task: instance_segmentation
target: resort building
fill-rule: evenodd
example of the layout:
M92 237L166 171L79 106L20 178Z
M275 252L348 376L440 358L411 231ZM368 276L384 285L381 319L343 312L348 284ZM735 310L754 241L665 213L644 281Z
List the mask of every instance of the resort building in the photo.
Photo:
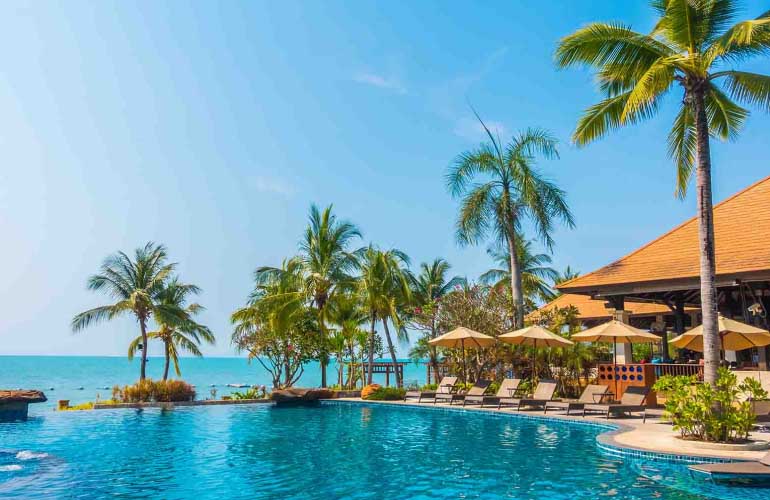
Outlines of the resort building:
M692 218L631 253L599 269L564 283L556 287L564 294L541 309L574 305L580 310L580 320L589 323L612 317L661 334L680 333L700 323L699 251L697 218ZM716 249L716 276L719 312L724 316L768 329L767 307L770 303L770 176L731 196L714 207L714 218ZM768 370L769 349L765 347L725 353L725 358L739 368ZM630 345L618 344L619 359L630 361Z

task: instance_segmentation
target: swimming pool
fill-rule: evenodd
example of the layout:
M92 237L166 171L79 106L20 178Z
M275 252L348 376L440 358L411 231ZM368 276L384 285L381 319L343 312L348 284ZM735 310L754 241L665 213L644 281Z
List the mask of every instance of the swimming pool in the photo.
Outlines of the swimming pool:
M607 497L645 499L766 498L767 491L716 487L692 481L680 465L624 460L600 452L594 440L602 428L553 421L428 408L336 403L310 408L276 408L260 405L179 408L169 412L113 410L45 414L25 422L0 425L0 498L166 498L170 499L279 498L518 498L571 499Z

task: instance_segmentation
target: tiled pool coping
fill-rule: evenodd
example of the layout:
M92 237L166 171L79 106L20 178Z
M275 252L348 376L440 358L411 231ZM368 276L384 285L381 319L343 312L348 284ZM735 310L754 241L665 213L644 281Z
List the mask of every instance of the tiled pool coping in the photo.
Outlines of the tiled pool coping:
M524 413L505 412L492 409L454 407L399 402L350 400L323 400L321 405L343 405L366 406L387 405L391 407L399 407L427 411L462 412L490 418L514 418L544 421L556 425L583 426L597 428L606 431L597 435L596 440L598 449L602 452L615 457L633 459L640 459L658 462L681 464L712 463L733 462L739 460L722 457L703 455L676 454L646 450L618 443L614 439L615 435L632 430L632 427L616 422L600 423L602 422L577 420L561 417Z

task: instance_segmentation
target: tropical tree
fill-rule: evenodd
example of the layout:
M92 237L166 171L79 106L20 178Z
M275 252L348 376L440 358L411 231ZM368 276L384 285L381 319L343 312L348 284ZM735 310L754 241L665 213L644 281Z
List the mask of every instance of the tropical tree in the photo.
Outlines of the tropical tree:
M375 327L377 320L381 321L384 330L388 348L394 367L398 362L388 323L394 325L399 341L408 341L408 335L400 314L411 299L409 284L410 279L407 268L409 259L407 255L397 249L382 250L372 245L359 250L358 261L360 275L357 281L357 290L364 306L368 313L370 324L370 345L368 351L368 372L367 383L371 385L373 361L375 349ZM396 370L397 385L401 388L403 381L400 372Z
M411 328L422 331L428 340L438 337L439 332L437 321L441 300L454 289L465 284L465 279L458 276L449 277L450 265L445 259L437 258L430 263L421 263L419 272L411 281L411 291L413 307L405 319ZM424 342L425 348L437 383L438 381L438 359L436 347Z
M179 365L179 351L185 351L202 358L202 354L198 346L203 342L214 345L215 337L209 328L196 322L193 317L205 308L199 304L195 303L187 304L188 296L200 294L200 288L195 285L183 283L175 276L162 286L155 297L158 307L156 311L155 319L158 324L158 329L147 333L148 339L157 339L164 343L164 363L163 380L167 380L170 365L172 361L177 376L181 376ZM140 335L130 344L128 354L130 361L142 344L143 340Z
M326 387L327 383L326 376L329 354L324 342L327 335L325 313L327 304L338 290L352 286L352 279L349 273L355 267L355 258L347 249L353 238L362 237L357 227L348 221L341 221L333 214L331 205L320 211L316 205L311 205L309 223L300 246L300 259L304 268L305 286L317 315L317 321L322 339L320 346L319 359L321 367L321 387Z
M576 278L580 276L580 272L572 268L568 265L563 271L559 272L554 281L554 285L559 285L566 282Z
M540 237L550 250L553 244L552 231L556 221L561 220L570 227L574 226L573 217L566 203L564 191L546 177L536 168L535 159L537 154L547 159L558 158L557 141L548 131L536 128L529 128L515 136L504 146L491 133L479 117L490 141L481 145L478 149L465 152L458 156L446 175L447 187L453 196L462 199L457 222L457 239L462 244L476 244L493 232L497 242L507 247L510 256L512 309L515 328L523 326L524 310L524 297L521 266L515 249L516 241L520 237L523 222L529 218Z
M770 110L770 76L731 69L733 65L753 56L766 54L770 47L770 10L755 18L733 24L739 3L732 0L653 0L651 4L659 17L649 34L635 32L628 26L617 23L593 23L562 39L556 51L556 62L559 67L586 66L596 68L601 89L605 96L602 101L588 108L577 124L572 140L581 147L624 125L634 124L651 117L657 112L665 95L675 88L680 91L679 110L668 136L668 153L675 162L677 171L677 195L684 197L694 169L696 174L696 190L700 253L700 287L704 334L704 379L713 385L716 381L719 356L711 171L710 136L724 140L736 138L749 112L739 104L755 105L765 110Z
M368 320L368 315L362 304L359 295L349 292L335 294L327 305L327 318L331 324L336 326L335 334L331 337L333 350L337 359L339 384L343 386L343 367L345 352L350 356L351 367L356 364L356 347L361 344L365 346L367 342L366 333L361 327ZM350 369L349 371L350 379L346 382L351 383L354 378ZM364 337L360 343L362 333Z
M557 271L549 266L552 261L548 254L536 253L532 247L532 241L517 238L516 246L521 273L522 289L526 311L530 311L537 307L537 302L548 302L556 296L549 283L555 281L558 277ZM493 247L488 249L488 253L498 267L490 269L481 275L478 279L483 283L498 288L504 287L511 283L510 256L507 249L503 250Z
M157 302L156 298L164 283L175 268L175 264L167 262L167 252L164 246L149 242L145 246L135 250L133 259L122 251L110 256L104 261L98 274L91 276L88 281L88 289L104 292L117 301L112 304L97 307L80 313L73 318L71 325L73 331L77 332L91 325L129 314L133 316L139 324L142 349L140 372L140 380L144 380L146 376L147 350L148 339L147 324L151 316L159 312L171 317L177 312Z

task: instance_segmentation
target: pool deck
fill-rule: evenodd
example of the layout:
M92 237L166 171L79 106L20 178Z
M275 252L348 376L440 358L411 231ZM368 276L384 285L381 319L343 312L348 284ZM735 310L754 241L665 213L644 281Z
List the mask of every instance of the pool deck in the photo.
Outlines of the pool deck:
M589 416L566 416L562 412L553 410L544 415L542 410L528 410L518 411L507 408L502 410L455 404L451 408L475 412L486 412L510 414L519 414L534 417L582 422L590 422L617 427L615 431L602 434L598 439L600 443L624 449L646 452L697 457L739 460L757 460L767 453L767 449L754 451L729 449L705 449L695 443L679 439L678 432L673 430L671 424L663 421L656 417L648 417L646 423L642 423L642 416L636 417L614 418L608 419ZM341 398L337 401L364 402L368 404L381 404L430 408L450 408L449 404L418 403L414 401L368 401L357 398ZM753 432L750 437L758 441L770 441L770 432Z

